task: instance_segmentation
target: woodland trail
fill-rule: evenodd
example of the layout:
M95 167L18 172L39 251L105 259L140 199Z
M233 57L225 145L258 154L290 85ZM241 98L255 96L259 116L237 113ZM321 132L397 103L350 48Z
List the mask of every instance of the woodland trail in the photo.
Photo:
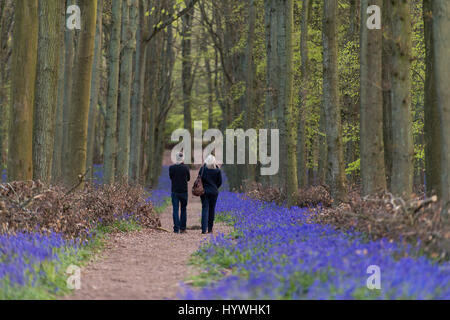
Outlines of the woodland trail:
M149 300L176 299L180 288L180 283L184 280L195 271L188 263L190 257L199 247L202 241L208 240L212 235L202 235L200 230L201 204L200 199L189 194L189 199L187 211L188 217L188 229L186 234L178 234L146 229L136 232L112 235L106 246L99 255L81 271L81 288L72 295L67 296L63 299L96 300ZM173 230L172 207L168 206L161 215L162 228ZM230 229L222 223L216 223L214 233L227 233ZM197 174L197 170L191 170L191 180L188 187L190 191Z

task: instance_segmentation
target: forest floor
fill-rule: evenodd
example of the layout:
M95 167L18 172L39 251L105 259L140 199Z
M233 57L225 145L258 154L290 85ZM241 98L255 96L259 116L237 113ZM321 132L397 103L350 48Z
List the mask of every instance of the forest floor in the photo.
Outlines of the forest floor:
M195 273L195 268L188 263L192 254L197 251L201 243L210 239L211 235L202 235L200 229L201 207L200 198L189 195L187 212L188 218L188 231L184 234L177 234L167 232L145 229L139 231L112 235L102 252L81 271L81 289L63 298L73 300L120 300L139 299L149 300L176 299L182 282ZM172 206L168 205L160 215L162 228L173 231ZM221 223L216 223L214 233L228 233L231 228ZM191 190L198 170L191 170L191 180L189 184L189 190ZM164 164L169 165L169 158L165 155Z

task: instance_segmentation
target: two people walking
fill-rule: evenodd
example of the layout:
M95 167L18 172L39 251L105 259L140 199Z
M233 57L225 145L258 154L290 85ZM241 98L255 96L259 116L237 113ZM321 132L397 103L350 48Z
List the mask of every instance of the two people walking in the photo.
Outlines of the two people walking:
M202 213L201 222L202 234L212 233L214 225L216 203L219 195L219 189L222 184L222 175L220 170L213 155L209 155L205 160L204 165L200 168L199 175L203 185L204 193L201 197L202 207ZM174 228L174 233L185 233L187 226L188 183L191 177L189 169L184 163L184 158L183 153L176 154L176 163L169 168L169 174L172 184L172 200Z

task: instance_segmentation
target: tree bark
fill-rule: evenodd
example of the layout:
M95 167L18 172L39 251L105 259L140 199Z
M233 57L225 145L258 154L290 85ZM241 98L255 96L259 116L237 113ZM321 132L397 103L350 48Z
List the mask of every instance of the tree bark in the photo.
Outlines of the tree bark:
M433 21L433 0L423 0L424 35L426 54L426 71L425 88L424 119L425 153L426 190L429 196L436 194L440 197L442 195L441 184L441 122L438 108L436 86L434 80L434 59L435 61L434 52Z
M64 11L64 3L58 0L51 0L47 1L39 0L38 5L39 24L38 33L37 70L36 77L34 111L33 109L33 179L42 181L47 183L50 182L52 165L53 153L56 107L57 103L59 59L63 42L63 28L61 16Z
M392 117L393 159L391 187L394 195L407 197L411 196L413 189L413 155L414 157L412 126L411 101L411 78L410 74L411 58L411 35L412 31L411 26L410 6L411 2L408 0L403 1L393 1L391 13L392 21L393 50L392 63L392 91L391 95Z
M255 34L257 5L255 0L248 0L248 11L249 15L248 22L247 49L246 47L246 80L245 107L246 109L244 113L244 127L246 130L251 129L255 129L255 123L257 119L257 107L255 99L255 86L256 68L253 56L254 45L255 41ZM250 181L255 181L256 175L256 165L247 164L245 169L247 174L246 178ZM246 150L247 156L250 149L258 146L247 145L246 143Z
M275 111L277 110L279 93L278 89L279 85L279 72L277 72L278 65L277 56L277 44L275 34L275 29L277 25L277 20L276 9L273 1L265 0L265 23L266 45L266 98L264 112L264 119L265 127L269 130L277 128L276 114ZM278 182L277 176L270 176L263 180L267 186L276 186ZM267 149L270 150L271 146L269 141ZM281 161L279 166L282 166Z
M70 156L67 162L64 166L64 184L68 187L72 186L78 183L81 176L85 175L86 169L88 120L91 88L91 79L94 55L97 12L97 1L85 0L80 0L81 18L83 22L81 28L77 52L77 56L73 75L74 77L70 112L68 116L68 141L67 152ZM82 189L85 183L80 183L78 188Z
M106 184L113 183L115 179L115 161L117 145L117 109L119 84L120 54L121 44L120 44L122 12L122 0L112 0L111 34L109 49L108 74L108 89L106 111L105 131L104 150L104 181Z
M298 181L300 187L304 189L307 185L307 161L306 138L306 103L308 99L309 73L308 75L309 68L308 63L309 65L308 34L309 30L308 25L310 5L311 0L303 0L301 22L300 55L301 53L301 72L302 86L300 99L301 103L298 113L299 119L298 123L297 144L297 159Z
M327 140L327 156L328 160L327 181L330 187L330 193L336 203L347 201L346 177L345 177L342 135L341 112L338 84L339 75L338 68L338 52L337 47L338 43L337 35L338 31L337 14L337 0L324 0L323 37L323 72L324 82L323 86L325 119Z
M147 49L146 51L147 46L143 44L143 33L146 28L145 9L143 0L139 0L139 24L136 35L136 46L133 91L132 101L131 122L130 160L130 180L136 182L140 179L141 173L141 155L142 133L143 111L144 84L145 78L145 60Z
M360 143L361 165L362 193L366 195L384 191L386 187L384 156L383 129L383 102L382 79L382 31L376 29L370 30L363 24L361 31L361 67L360 86L361 90L360 101ZM382 0L371 1L367 0L362 0L362 17L361 21L365 24L368 18L367 13L367 8L371 5L377 5L382 8Z
M281 64L284 68L280 70L284 76L284 80L282 93L284 97L283 114L283 119L284 123L283 128L285 131L284 135L286 140L286 182L287 202L288 206L292 206L297 205L298 191L297 168L296 139L297 123L294 115L293 94L293 77L294 79L293 67L293 0L280 0L284 24L282 25L283 32L281 36L285 38L285 42L281 49Z
M129 167L130 135L130 111L132 80L132 67L133 53L136 47L137 9L137 0L128 0L123 3L122 14L122 42L124 46L120 70L120 93L119 116L119 129L117 167L117 178L124 181L128 181Z
M97 112L99 100L100 78L103 70L102 47L103 25L102 21L103 13L103 0L98 0L97 17L96 24L95 45L91 81L91 89L88 122L87 149L86 164L86 168L89 169L89 176L93 179L94 150L95 152L95 141L97 118Z
M391 20L392 0L383 0L382 22L383 26L383 37L382 70L383 94L383 133L384 147L385 169L387 189L391 190L391 183L393 159L393 148L392 125L392 102L391 98L392 86L391 81L392 67L393 45L392 24Z
M20 1L16 3L14 21L12 58L11 67L11 120L9 130L10 146L8 156L8 181L23 180L31 180L33 177L32 136L33 132L33 112L35 88L36 62L36 58L38 34L38 4L37 0L32 0L28 1Z
M182 52L182 83L183 95L184 117L184 128L193 133L192 125L191 102L191 96L193 83L192 68L191 44L192 28L192 13L188 13L182 17L182 38L181 42Z
M441 198L444 204L444 213L449 214L450 206L450 113L450 93L449 89L450 85L449 60L450 62L450 3L446 0L433 0L433 15L434 19L433 24L434 60L434 71L438 110L441 123L441 190L442 195Z
M62 155L62 160L61 165L59 169L62 173L62 163L66 163L70 155L65 152L62 152L68 145L68 121L69 113L71 109L72 90L73 84L73 75L75 56L76 44L75 46L76 38L75 36L77 32L76 31L65 28L64 41L65 50L64 81L63 115L62 142L61 150ZM66 7L72 3L70 0L66 0Z
M55 126L54 143L53 150L52 173L51 172L52 179L52 183L55 184L60 182L62 175L63 142L63 136L64 120L63 116L64 112L64 76L65 68L63 67L65 64L65 45L61 45L60 60L59 64L58 79L58 92L56 112L55 121ZM61 15L61 20L62 18L64 24L66 20L65 15Z

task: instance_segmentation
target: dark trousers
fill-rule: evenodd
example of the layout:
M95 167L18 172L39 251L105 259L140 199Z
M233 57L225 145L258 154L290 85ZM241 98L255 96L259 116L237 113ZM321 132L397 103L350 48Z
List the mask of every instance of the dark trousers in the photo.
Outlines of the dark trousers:
M187 210L186 210L188 198L188 194L186 193L172 193L173 218L174 224L174 232L178 232L177 233L181 230L186 230L187 216ZM179 215L180 203L181 205L181 215Z
M215 213L215 208L218 196L219 195L214 195L206 194L202 196L201 195L202 209L202 217L201 222L202 228L202 232L212 232L214 223Z

